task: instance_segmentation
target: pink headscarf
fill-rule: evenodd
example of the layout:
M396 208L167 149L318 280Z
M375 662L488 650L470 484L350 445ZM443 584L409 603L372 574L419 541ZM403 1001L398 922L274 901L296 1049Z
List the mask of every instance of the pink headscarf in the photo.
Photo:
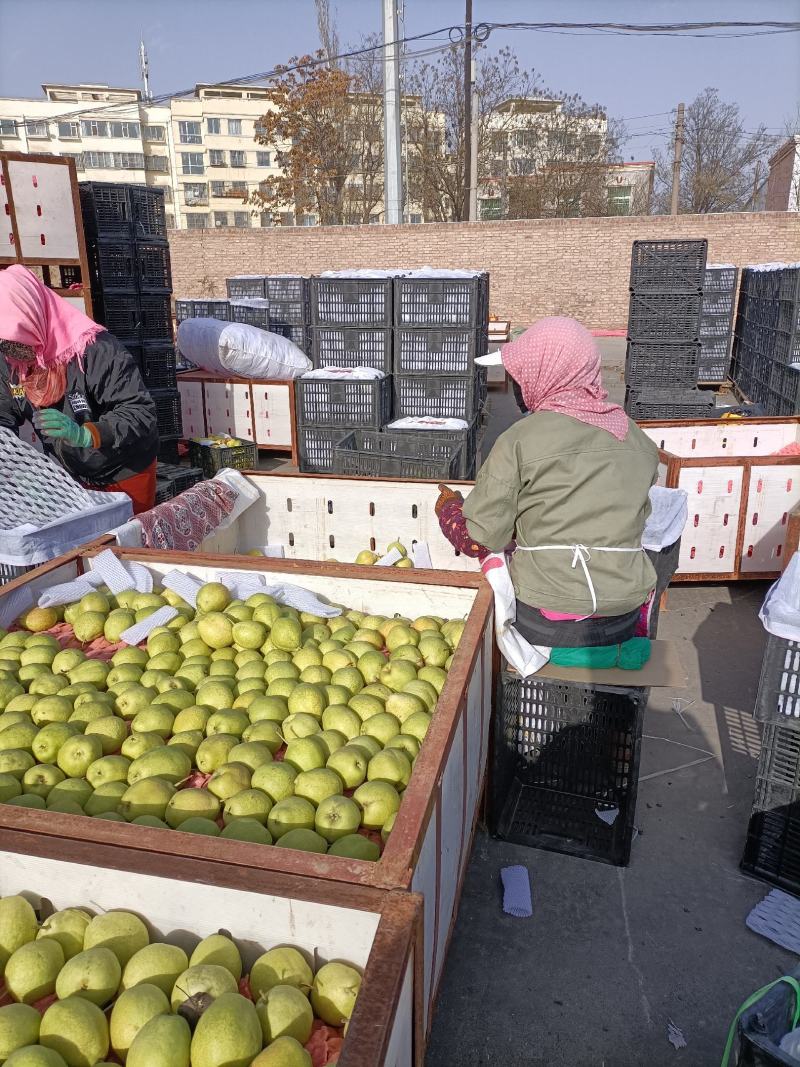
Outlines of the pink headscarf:
M516 339L502 347L502 364L520 387L525 404L530 412L550 411L564 414L584 423L606 430L619 440L625 440L629 426L628 418L622 408L610 402L601 382L601 355L591 333L575 319L564 317L548 317L538 321Z
M60 400L64 393L65 367L74 359L81 359L86 348L105 329L45 286L36 275L21 265L15 264L0 272L0 339L17 342L31 347L35 355L35 364L8 358L8 362L25 388L26 395L35 407L47 406Z

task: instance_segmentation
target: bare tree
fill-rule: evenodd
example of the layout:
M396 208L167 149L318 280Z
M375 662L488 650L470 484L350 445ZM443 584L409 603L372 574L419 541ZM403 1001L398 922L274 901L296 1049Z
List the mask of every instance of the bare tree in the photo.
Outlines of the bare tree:
M330 66L339 67L338 57L340 52L339 39L334 17L330 9L330 0L315 0L317 23L320 40L321 48L327 59Z
M375 34L361 39L358 47L363 50L360 55L351 56L345 64L351 79L352 96L348 140L350 151L350 174L344 190L344 221L354 223L368 223L375 209L383 201L384 179L383 167L384 161L383 126L384 116L383 85L383 53L377 46L380 42L379 35Z
M738 105L721 100L717 89L707 88L686 108L678 209L682 213L708 213L746 210L751 205L761 177L766 173L766 161L776 144L775 138L769 135L763 125L752 131L747 131ZM656 162L656 210L661 213L668 212L672 180L672 156L658 149L654 154Z

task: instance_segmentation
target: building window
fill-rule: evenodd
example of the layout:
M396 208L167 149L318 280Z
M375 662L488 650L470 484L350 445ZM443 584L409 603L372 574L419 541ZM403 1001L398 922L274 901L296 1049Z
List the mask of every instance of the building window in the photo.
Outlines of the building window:
M115 169L138 170L143 170L145 165L144 162L144 157L142 153L111 153L114 161L113 165Z
M169 212L165 212L165 218L166 226L169 230L169 228L174 228L174 215Z
M410 224L421 224L423 221L423 217L421 213L411 213L409 217Z
M608 211L609 215L628 215L631 213L632 193L632 186L617 186L608 189Z
M47 121L26 121L25 125L26 133L29 138L36 138L43 139L49 137L49 130Z
M262 211L260 214L260 223L261 227L270 227L274 225L274 222L271 211Z
M267 151L260 151L256 153L257 167L271 167L271 153Z
M502 201L500 196L495 197L485 197L480 202L480 220L496 220L502 218Z
M201 127L200 122L192 121L179 121L179 139L181 144L202 144Z
M78 122L58 122L58 134L59 138L68 139L80 139L80 126ZM2 127L2 122L0 122L0 130Z
M234 226L237 228L248 228L251 224L250 212L234 212Z
M109 134L109 122L92 120L83 120L81 123L81 129L83 137L107 137Z
M182 173L187 174L203 174L204 170L203 153L181 153Z
M109 122L110 136L121 138L140 138L140 126L138 122Z
M381 223L381 217L380 213L376 213L369 216L369 224L377 224Z
M202 229L207 228L208 220L208 215L204 213L192 213L186 215L186 223L187 229Z
M213 215L214 225L215 228L223 228L229 226L229 216L227 212L214 211Z
M207 124L207 130L208 134L219 135L221 132L221 120L218 118L207 118L206 122Z
M9 138L18 138L18 132L15 120L11 119L0 119L0 137Z
M162 191L164 195L164 203L172 203L173 199L173 195L171 187L166 185L164 186L158 186Z
M228 135L235 136L242 136L242 119L228 119L227 123Z
M61 154L66 157L74 160L77 172L83 172L85 168L84 165L84 160L83 153L74 153L62 152Z
M207 205L208 201L208 187L206 183L186 183L183 187L186 206L196 206Z
M295 226L295 220L293 212L289 211L281 212L280 219L280 224L283 226Z
M84 161L86 169L111 169L113 166L113 153L88 151L84 153Z
M210 185L211 195L213 197L223 197L225 194L225 183L222 181L211 181Z
M230 163L231 167L242 168L246 166L246 155L245 151L233 150L230 153Z
M225 158L225 153L221 150L211 149L209 153L210 158L209 162L211 167L223 167L226 165Z
M515 131L513 135L514 142L516 149L529 149L536 148L539 142L539 137L537 132L532 130L522 130L520 131Z
M168 172L169 166L168 157L161 155L148 155L144 157L145 170L149 172L164 173Z
M256 120L254 124L254 134L256 139L266 137L267 133L267 129L265 124L260 120Z
M143 132L144 139L150 141L163 142L166 140L165 127L153 125L144 125Z
M534 174L535 170L535 161L528 158L515 158L511 160L510 174L517 176L529 176Z

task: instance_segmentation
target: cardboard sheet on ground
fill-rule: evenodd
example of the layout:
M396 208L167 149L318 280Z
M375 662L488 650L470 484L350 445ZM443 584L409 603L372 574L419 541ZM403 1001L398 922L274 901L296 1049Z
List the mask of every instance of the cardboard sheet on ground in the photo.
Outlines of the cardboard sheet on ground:
M617 668L595 669L557 666L549 662L530 678L543 678L585 684L596 684L600 685L686 688L688 684L688 677L685 669L679 659L676 647L672 642L655 640L651 644L651 657L641 670L625 670Z

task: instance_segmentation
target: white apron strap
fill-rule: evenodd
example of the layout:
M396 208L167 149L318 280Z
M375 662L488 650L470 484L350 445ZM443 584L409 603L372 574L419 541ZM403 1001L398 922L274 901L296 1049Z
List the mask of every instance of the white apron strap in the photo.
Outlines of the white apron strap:
M572 545L546 545L529 547L518 545L516 550L529 552L546 551L571 551L573 555L571 566L573 570L580 564L592 600L592 611L585 619L593 617L597 609L597 601L595 589L588 566L592 552L637 553L644 551L641 546L635 548L625 547L612 547L592 546L591 550L586 545L576 544Z

